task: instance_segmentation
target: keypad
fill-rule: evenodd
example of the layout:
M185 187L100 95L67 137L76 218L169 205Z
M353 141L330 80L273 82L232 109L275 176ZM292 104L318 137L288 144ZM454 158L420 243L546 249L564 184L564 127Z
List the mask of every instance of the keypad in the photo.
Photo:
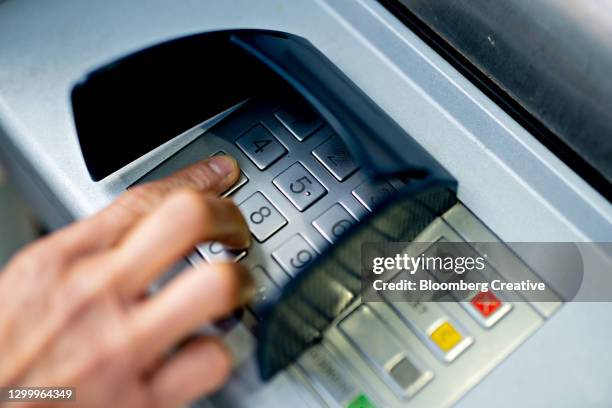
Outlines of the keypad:
M336 203L313 221L314 226L329 243L334 243L343 234L351 228L351 226L355 224L355 220L341 204Z
M253 163L257 166L259 170L264 170L275 162L287 153L286 149L283 146L272 134L272 133L261 124L257 124L236 140L236 144Z
M312 135L315 131L322 127L324 123L322 119L317 115L308 107L303 104L298 103L285 106L276 111L275 116L292 134L298 141L302 142Z
M138 182L149 181L169 174L212 153L233 155L241 166L240 179L223 194L238 203L254 239L248 250L232 250L215 241L197 245L197 251L207 262L226 261L240 262L249 268L255 280L256 293L243 316L254 324L258 321L262 305L274 296L293 277L310 266L323 248L338 241L339 237L370 212L405 182L400 178L370 181L359 168L340 138L316 115L296 108L299 104L278 105L277 101L264 105L247 103L209 132L197 138ZM400 302L389 299L365 306L352 304L326 333L321 344L329 344L318 352L306 352L298 362L316 392L331 406L358 407L393 406L411 403L422 404L424 398L438 400L430 394L447 380L449 372L458 377L471 373L465 368L475 355L479 373L492 368L500 356L512 350L541 320L528 304L510 303L495 292L449 291L441 303L409 299ZM460 226L467 220L476 220L473 215L461 213ZM438 271L418 270L439 281ZM372 387L379 380L388 386ZM430 226L436 232L441 224L437 223ZM431 236L429 242L439 240L439 236ZM479 357L486 355L489 362Z
M367 180L351 192L370 212L379 204L381 203L395 191L394 187L389 182L382 180L373 181Z
M272 256L289 275L294 276L299 272L309 266L314 260L317 254L315 250L304 238L301 234L296 234L272 252Z
M346 146L336 134L328 139L323 143L313 150L313 154L322 165L339 181L343 181L358 169L358 166L351 156Z
M285 195L298 210L304 211L327 193L326 189L322 185L301 163L297 162L292 165L273 180L274 185Z
M250 230L253 235L259 242L263 242L288 223L283 216L269 200L260 192L256 192L238 206L246 220Z

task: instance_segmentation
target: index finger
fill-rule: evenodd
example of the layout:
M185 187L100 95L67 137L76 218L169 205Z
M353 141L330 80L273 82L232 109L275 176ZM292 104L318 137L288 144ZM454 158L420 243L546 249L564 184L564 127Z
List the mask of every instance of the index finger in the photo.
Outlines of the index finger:
M116 244L122 236L146 215L159 206L169 194L176 190L185 188L217 195L226 190L237 181L240 171L236 160L229 156L225 155L212 157L185 168L165 178L133 187L124 193L113 203L98 213L63 229L45 239L41 243L52 244L56 251L60 251L66 255L67 259L77 257L89 252L95 252L109 248Z

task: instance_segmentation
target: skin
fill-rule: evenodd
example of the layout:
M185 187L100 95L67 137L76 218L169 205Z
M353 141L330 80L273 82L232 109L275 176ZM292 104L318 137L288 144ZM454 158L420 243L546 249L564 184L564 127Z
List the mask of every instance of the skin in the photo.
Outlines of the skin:
M218 263L185 270L154 296L147 296L147 288L176 262L191 251L198 242L215 240L234 248L246 248L251 240L249 230L236 205L230 200L217 197L239 178L239 170L234 158L223 156L203 161L162 180L133 187L102 211L31 244L15 255L0 274L0 386L75 387L77 403L71 402L66 406L109 407L178 407L219 388L227 378L232 366L230 354L218 338L202 337L186 341L195 330L224 316L247 302L254 290L248 271L237 263ZM46 403L14 403L20 406L42 406ZM179 343L183 347L169 354Z

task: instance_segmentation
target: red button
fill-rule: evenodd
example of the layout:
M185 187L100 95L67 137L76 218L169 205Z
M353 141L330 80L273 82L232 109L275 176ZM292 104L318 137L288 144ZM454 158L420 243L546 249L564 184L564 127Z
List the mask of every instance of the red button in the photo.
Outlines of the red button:
M501 306L502 302L494 295L492 291L488 291L486 292L480 292L471 300L471 304L485 317L487 317L494 313Z

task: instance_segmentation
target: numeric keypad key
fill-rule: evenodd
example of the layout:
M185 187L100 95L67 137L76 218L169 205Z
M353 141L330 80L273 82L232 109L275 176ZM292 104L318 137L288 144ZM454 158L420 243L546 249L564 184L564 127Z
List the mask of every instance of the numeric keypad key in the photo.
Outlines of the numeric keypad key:
M300 163L296 162L273 180L274 185L286 196L299 211L304 211L320 198L326 194L326 190L316 178Z
M348 149L340 139L338 136L334 135L313 150L313 154L327 169L337 180L341 182L345 180L358 169L358 165L353 160Z
M367 180L352 191L352 193L368 211L372 212L377 205L381 203L396 191L390 183L384 180L379 180L375 181L371 180Z
M326 240L333 244L341 236L347 231L356 223L355 220L341 204L337 203L330 208L318 217L312 223Z
M245 154L260 170L264 170L276 161L286 154L286 150L280 142L261 124L257 124L236 140L236 144Z
M288 223L283 216L270 202L261 192L256 192L240 204L239 208L246 220L250 230L253 235L259 242L263 242Z
M272 256L289 275L294 276L299 272L309 266L313 262L317 255L315 250L300 234L296 234L272 252Z
M287 106L278 110L275 114L276 118L292 133L297 140L301 142L305 140L313 134L317 130L324 125L324 121L307 106L303 104L298 104L294 106Z
M247 252L246 250L231 250L226 248L218 242L212 241L213 242L208 242L197 245L197 249L200 254L210 263L217 261L228 261L237 262L245 256L246 256Z

